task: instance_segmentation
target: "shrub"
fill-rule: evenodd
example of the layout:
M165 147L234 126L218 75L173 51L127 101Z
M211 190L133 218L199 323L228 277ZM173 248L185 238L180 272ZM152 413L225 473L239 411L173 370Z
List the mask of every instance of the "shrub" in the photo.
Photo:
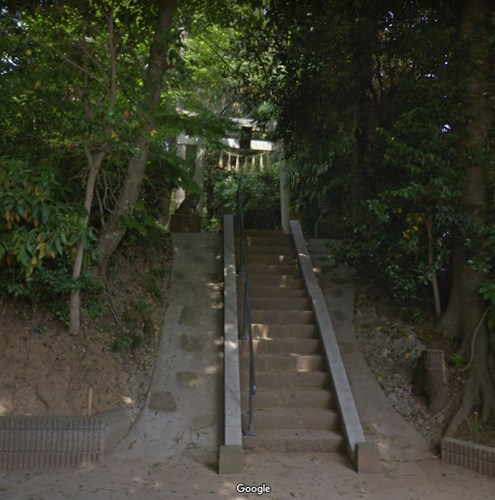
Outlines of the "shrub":
M86 236L88 240L92 240L92 234L86 234L84 221L85 217L83 210L63 200L61 185L57 181L55 174L48 164L32 166L21 160L0 157L0 263L10 271L11 277L29 277L35 269L42 267L44 261L72 255L78 242Z
M246 227L253 227L265 229L280 227L280 205L279 164L275 164L261 171L246 171L242 173L238 173L216 170L211 176L210 181L213 186L213 197L214 212L219 213L221 208L231 210L234 214L237 213L237 190L240 183L242 189L243 213Z

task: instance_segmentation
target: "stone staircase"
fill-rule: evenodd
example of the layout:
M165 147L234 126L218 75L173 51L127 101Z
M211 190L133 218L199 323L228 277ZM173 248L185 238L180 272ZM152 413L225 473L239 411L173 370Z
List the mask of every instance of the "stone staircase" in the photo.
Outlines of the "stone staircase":
M246 230L247 256L250 290L252 327L255 355L257 392L254 398L254 436L243 435L243 448L249 450L333 452L345 452L345 446L331 385L311 304L297 263L297 259L291 238L280 231ZM248 411L249 345L243 341L241 359L241 381L243 429L247 428ZM242 296L242 284L238 283L239 310L240 324L243 325Z

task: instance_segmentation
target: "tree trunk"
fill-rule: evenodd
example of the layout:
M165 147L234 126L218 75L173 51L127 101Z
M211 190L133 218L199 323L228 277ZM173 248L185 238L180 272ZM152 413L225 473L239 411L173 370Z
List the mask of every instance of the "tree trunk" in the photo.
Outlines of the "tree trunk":
M363 162L367 155L369 149L372 132L371 104L367 96L364 88L360 89L362 94L358 104L358 108L355 112L354 123L354 145L351 163L352 175L351 194L351 209L354 220L358 221L361 216L360 210L361 204L360 202L363 198L363 187L360 179L363 179Z
M447 307L440 317L435 326L435 332L443 336L452 340L462 338L462 325L458 318L461 305L460 294L461 282L460 271L463 258L462 251L459 249L454 249L451 261L452 277L450 288L450 294Z
M434 264L434 248L433 225L433 218L431 214L427 214L426 221L427 232L428 248L428 265L431 266ZM441 306L439 289L438 284L437 275L435 271L433 271L431 279L432 289L434 301L435 311L435 315L438 319L441 315Z
M429 349L423 351L418 366L415 370L413 378L413 392L418 395L421 394L426 394L428 401L428 406L431 413L436 414L447 406L449 400L449 396L447 388L447 372L445 364L444 354L443 350Z
M206 153L206 149L204 140L200 138L198 142L197 150L196 154L195 167L193 179L198 185L204 193L205 165ZM200 199L199 203L198 208L200 214L205 203L205 197L203 193Z
M98 245L99 257L99 274L105 274L109 260L125 233L125 229L119 225L119 221L122 216L133 211L138 197L144 176L149 150L149 135L154 128L156 120L156 114L159 106L164 74L167 68L167 55L171 29L175 10L175 0L162 0L160 2L154 39L151 45L147 72L144 84L144 96L141 108L141 118L143 125L142 135L135 141L134 148L137 152L128 162L126 177L120 191L115 207L101 232Z
M108 151L108 144L103 144L96 155L92 154L90 145L84 142L84 152L86 157L89 170L85 196L84 206L86 213L85 226L88 227L95 191L97 178L104 159ZM107 13L106 18L108 33L108 48L110 55L110 65L109 69L110 81L110 86L108 112L111 112L114 108L117 96L117 50L114 38L115 33L114 28L115 28L113 11L111 10ZM81 308L80 289L77 289L71 292L69 300L69 333L72 335L78 335L80 331L80 312ZM76 280L81 276L83 262L85 241L84 239L77 244L71 279ZM92 114L89 108L87 110L88 117ZM87 64L87 60L85 60L85 67Z
M169 224L170 220L170 210L171 204L172 188L166 187L163 195L161 198L161 213L158 220L161 225L165 226Z
M466 170L461 201L465 216L478 226L484 225L488 202L484 162L479 160L487 150L489 139L489 132L493 124L493 110L489 100L489 87L493 85L492 79L493 67L488 54L488 45L491 34L489 23L495 9L492 0L464 0L461 27L463 37L470 47L470 66L467 70L468 85L466 105L471 115L464 132L459 154L460 163ZM488 331L486 323L482 321L485 305L478 291L485 275L472 269L468 262L471 256L462 244L454 252L454 263L453 278L449 306L446 312L448 316L443 322L449 326L453 332L459 332L461 341L460 354L466 359L470 358L470 369L462 406L449 424L448 433L453 434L461 422L469 413L480 395L483 408L482 419L486 420L495 408L494 385L489 375L489 359L493 354L488 338ZM477 337L472 339L476 331Z
M373 85L374 61L373 48L377 42L379 35L377 30L364 23L360 28L361 34L358 38L358 42L353 51L353 65L354 81L349 90L355 95L354 125L354 144L351 161L352 181L350 192L351 202L351 215L356 223L361 219L361 203L364 187L363 183L364 161L368 154L374 129L376 125L376 111L373 98ZM363 43L364 38L361 37L364 32L370 43ZM358 24L363 23L362 19Z
M106 154L105 151L100 151L97 155L93 157L89 149L85 148L89 167L89 173L86 188L84 207L87 213L85 222L87 227L88 223L95 191L96 180L102 163ZM78 335L80 330L80 290L77 289L71 292L69 302L69 333L72 335ZM72 279L75 280L81 276L84 252L84 239L77 244L72 274Z

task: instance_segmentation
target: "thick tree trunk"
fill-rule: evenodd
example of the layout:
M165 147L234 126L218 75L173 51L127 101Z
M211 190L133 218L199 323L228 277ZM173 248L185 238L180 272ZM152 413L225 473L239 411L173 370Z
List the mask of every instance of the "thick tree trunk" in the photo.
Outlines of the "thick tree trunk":
M372 134L372 105L366 94L366 88L363 86L369 87L369 82L362 82L363 88L359 89L362 95L358 104L358 108L355 113L354 124L354 146L352 156L352 164L351 205L354 219L358 221L361 216L360 210L363 190L361 180L363 177L363 163L368 153Z
M489 21L495 10L495 6L491 0L464 0L462 16L462 33L471 50L466 105L470 113L469 121L463 134L463 140L459 153L459 162L466 170L461 201L464 213L475 225L484 226L488 202L486 187L485 166L478 158L482 157L488 146L489 133L493 123L493 109L489 100L489 88L492 84L493 64L488 57ZM470 371L461 408L452 420L448 428L448 433L453 434L461 422L469 413L480 395L483 408L482 417L485 421L495 408L495 400L493 395L495 388L489 374L488 362L492 352L488 337L488 331L485 321L480 321L484 316L485 305L479 293L479 288L483 281L484 275L472 269L468 262L471 257L468 250L460 244L454 255L454 265L450 304L442 321L452 332L460 334L460 354L466 359L470 359Z
M459 294L461 293L460 284L462 281L460 274L461 265L464 260L462 251L455 249L453 253L451 261L452 277L450 288L450 294L447 308L444 311L435 325L435 329L436 333L452 340L462 338L462 325L458 318L461 305L461 300Z
M445 364L444 353L442 350L431 349L423 351L413 377L413 392L416 394L426 394L428 401L428 405L431 413L436 414L444 409L447 405L449 400L449 396L447 388L448 376Z
M350 196L351 200L351 215L357 224L361 217L361 202L363 198L364 160L368 155L372 136L377 124L377 113L373 93L374 58L373 49L379 36L378 31L365 23L361 27L369 38L370 43L362 43L362 37L354 49L353 60L354 84L349 90L355 94L356 107L354 111L354 146L351 160L352 180Z
M143 126L142 135L135 141L134 148L137 152L128 162L126 177L120 191L115 207L101 232L98 245L99 257L99 271L101 275L105 273L111 256L117 247L125 233L125 229L119 225L119 221L122 216L132 212L136 204L144 176L149 150L149 135L155 127L156 115L159 106L164 74L167 68L167 55L171 29L175 10L175 0L163 0L159 2L159 9L154 39L151 45L147 72L144 85L144 96L140 113Z

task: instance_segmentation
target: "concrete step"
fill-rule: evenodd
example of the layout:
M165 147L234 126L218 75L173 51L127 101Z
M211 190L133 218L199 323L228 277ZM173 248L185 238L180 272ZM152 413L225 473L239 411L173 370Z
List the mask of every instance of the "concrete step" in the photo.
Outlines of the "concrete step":
M299 264L295 256L289 255L276 255L248 254L247 259L248 265L284 265L291 266L297 268Z
M276 247L283 248L285 251L294 252L294 247L293 242L289 238L285 237L269 237L247 236L245 241L249 254L249 249L255 247ZM241 241L239 237L236 237L235 240L236 249L241 249Z
M297 298L303 298L307 297L307 291L303 288L294 288L274 286L254 285L254 286L250 284L250 293L251 299L270 298L288 298L292 297ZM239 293L242 292L243 287L242 284L238 284L237 291L238 295L243 295Z
M258 245L260 246L247 246L247 256L248 260L251 256L259 255L264 256L275 256L279 257L295 258L296 256L295 250L286 245L268 245L264 246ZM236 253L240 253L240 247L236 246Z
M298 339L254 339L253 342L254 350L256 354L303 354L305 355L320 354L322 349L320 340L316 339ZM245 352L249 348L247 342L243 342L242 348L242 352Z
M294 248L292 239L286 235L272 235L262 236L247 234L246 237L246 242L248 246L286 246L290 248ZM235 238L239 241L241 239Z
M340 434L330 430L290 430L282 429L256 430L256 436L243 436L243 449L260 451L261 450L277 452L345 452L345 444L344 439Z
M301 276L300 272L296 266L292 264L293 265L278 264L274 265L268 264L250 264L249 262L247 267L249 276L259 274L264 274L287 275L291 276L295 278L300 278Z
M304 284L303 279L294 277L290 275L271 275L257 274L251 273L249 276L249 282L250 286L256 286L261 285L266 286L287 287L291 288L304 289Z
M329 373L325 370L303 371L288 370L282 371L261 371L256 365L256 381L257 387L261 389L278 390L282 389L286 390L303 388L320 389L322 388L329 389L331 381ZM247 368L247 360L241 372L241 383L243 387L248 387L249 374Z
M312 303L309 298L293 297L285 297L281 298L272 296L271 298L266 297L264 298L257 298L250 294L251 299L250 302L252 310L279 311L283 310L294 311L303 311L312 310Z
M257 375L264 371L280 371L293 370L296 372L308 372L322 370L326 370L325 358L320 354L316 355L282 354L257 354L255 358L255 367ZM248 371L249 351L240 355L240 366L242 371Z
M258 229L245 229L245 234L248 236L253 236L274 237L284 237L286 238L291 236L287 235L280 230Z
M254 337L263 338L319 338L319 332L317 326L313 324L296 324L274 325L259 323L252 323L252 332Z
M272 237L291 238L291 235L285 234L282 230L278 229L263 229L249 228L245 228L244 231L245 236L266 237ZM237 226L234 232L235 236L238 236L240 233Z
M281 408L281 407L290 408L322 408L329 409L333 408L334 402L333 392L328 388L318 388L305 387L285 389L281 388L273 389L261 386L258 382L257 387L257 391L253 399L253 405L254 409ZM248 385L243 385L241 389L241 402L244 408L248 408Z
M340 427L339 418L337 412L328 409L305 407L307 408L281 408L255 409L253 412L253 422L256 430L281 429L316 430L320 429L325 430L339 431ZM243 428L247 428L249 415L247 406L246 405L242 416Z
M252 323L252 330L253 338L262 339L321 339L317 326L313 324L289 324L285 325L257 323ZM242 338L243 333L243 311L240 311L239 316L239 330Z
M247 233L246 244L250 290L252 330L254 341L257 393L253 398L255 436L243 436L243 447L247 450L251 449L284 452L343 452L346 447L340 431L338 414L334 409L334 401L325 359L321 354L321 343L312 308L312 303L308 296L300 273L292 239L281 232L255 230ZM242 421L244 430L248 424L249 344L244 340L241 350ZM243 286L238 279L239 315L242 322L242 302ZM240 258L238 250L237 261L239 265Z
M251 309L251 323L280 324L280 325L287 324L314 324L315 320L313 311L308 310L306 311L291 310L293 311L277 310L264 311L266 310Z

